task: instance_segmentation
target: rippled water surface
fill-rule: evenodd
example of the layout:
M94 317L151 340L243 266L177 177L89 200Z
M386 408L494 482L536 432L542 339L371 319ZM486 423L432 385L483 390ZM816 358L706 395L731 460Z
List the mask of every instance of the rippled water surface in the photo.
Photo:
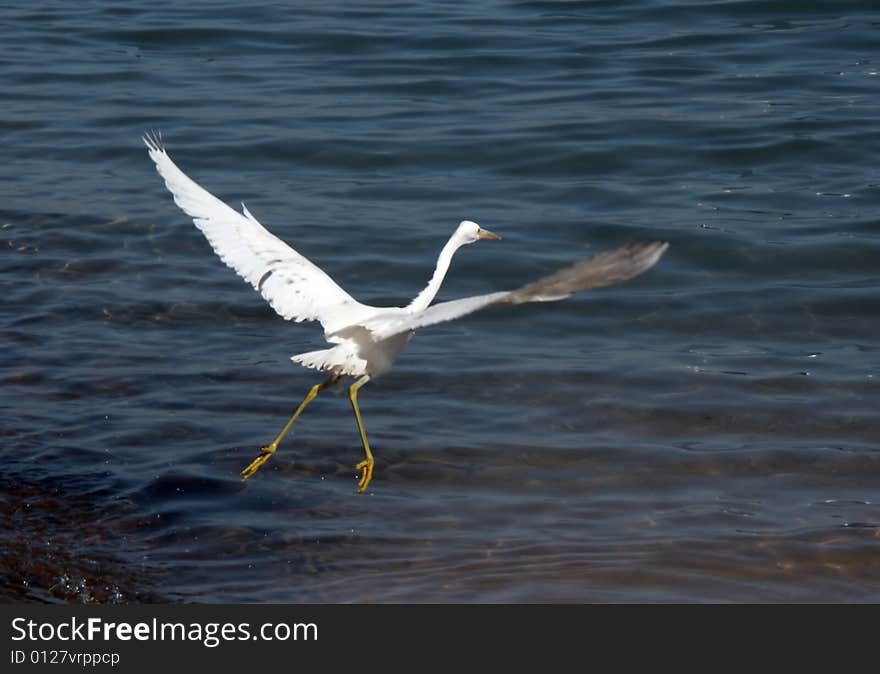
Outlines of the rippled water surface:
M873 2L746 1L303 3L299 8L257 3L135 2L114 6L100 2L7 3L0 11L0 126L5 148L0 170L0 336L0 516L0 598L6 601L159 602L880 601L880 423L877 419L880 335L880 11ZM354 495L361 447L346 395L330 391L311 405L270 463L247 483L237 473L278 430L319 375L290 363L288 356L324 345L317 325L285 323L221 261L164 190L139 138L150 128L159 128L181 168L229 203L245 201L256 217L367 303L404 304L425 285L441 247L460 219L473 219L505 238L461 250L439 299L512 288L584 256L632 240L661 239L672 245L658 266L632 282L579 295L563 303L497 309L419 332L391 373L362 389L360 401L378 464L367 494Z

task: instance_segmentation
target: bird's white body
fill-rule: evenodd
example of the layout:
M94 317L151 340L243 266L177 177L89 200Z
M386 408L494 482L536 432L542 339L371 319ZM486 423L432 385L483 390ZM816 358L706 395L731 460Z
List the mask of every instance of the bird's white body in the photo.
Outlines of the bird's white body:
M414 334L414 328L406 327L423 316L438 292L451 264L452 257L460 247L484 238L499 238L470 221L462 221L441 252L434 273L423 291L405 307L377 307L356 303L346 305L337 312L343 317L330 328L325 327L325 339L337 345L330 349L310 352L293 356L292 360L304 366L341 375L359 376L366 373L373 379L388 371Z
M402 333L380 340L375 340L365 328L355 326L340 333L328 336L328 341L336 343L335 347L295 355L291 357L293 361L306 367L341 375L355 376L367 374L374 379L390 370L393 364L412 337L412 332Z
M368 381L387 372L418 328L452 320L493 305L556 301L586 289L626 281L654 265L668 247L665 243L633 244L593 256L518 289L465 298L432 305L458 248L482 239L501 239L467 219L461 222L440 253L433 275L425 288L405 307L375 307L358 302L317 266L264 228L244 205L240 214L187 177L171 160L157 135L143 137L152 160L179 207L191 217L220 258L254 287L284 319L295 321L319 321L331 348L294 355L292 360L306 367L326 372L331 376L324 384L315 385L274 442L261 449L261 454L241 474L247 479L275 452L278 443L304 408L323 388L344 377L359 377L349 390L366 456L357 467L364 470L357 491L362 492L371 480L373 461L357 405L357 390Z

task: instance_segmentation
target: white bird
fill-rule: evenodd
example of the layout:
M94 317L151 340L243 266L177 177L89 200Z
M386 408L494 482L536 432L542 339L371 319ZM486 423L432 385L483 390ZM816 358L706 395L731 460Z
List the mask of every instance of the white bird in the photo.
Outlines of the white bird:
M332 348L291 356L294 362L330 374L326 380L313 386L273 442L261 448L259 456L240 473L244 479L249 478L269 459L302 411L321 391L343 379L355 378L348 391L366 457L354 468L361 471L357 492L362 493L371 481L374 463L357 402L358 390L371 379L388 371L418 328L456 319L491 306L561 300L581 290L623 282L651 268L668 248L667 242L635 243L586 258L558 272L514 290L464 298L430 305L440 289L456 250L481 239L497 240L501 237L468 220L462 221L439 254L436 267L426 287L406 307L375 307L358 302L321 269L263 227L243 204L240 214L185 175L170 158L158 133L143 136L150 156L178 206L193 219L219 257L262 294L279 316L296 322L319 321Z

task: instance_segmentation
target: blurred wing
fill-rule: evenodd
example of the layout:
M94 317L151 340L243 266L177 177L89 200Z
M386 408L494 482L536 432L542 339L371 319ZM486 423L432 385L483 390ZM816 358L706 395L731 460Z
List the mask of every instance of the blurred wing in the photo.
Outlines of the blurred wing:
M365 309L322 270L267 230L244 207L241 215L204 189L182 172L170 158L158 135L146 135L143 139L158 171L178 206L193 219L219 257L262 294L276 312L286 319L297 321L318 320L328 333L336 329L352 309Z
M490 306L561 300L575 293L592 288L615 284L632 278L652 267L668 248L668 243L653 242L631 244L593 256L513 291L499 292L440 303L432 306L420 313L399 317L378 318L363 323L377 340L431 325L456 319Z

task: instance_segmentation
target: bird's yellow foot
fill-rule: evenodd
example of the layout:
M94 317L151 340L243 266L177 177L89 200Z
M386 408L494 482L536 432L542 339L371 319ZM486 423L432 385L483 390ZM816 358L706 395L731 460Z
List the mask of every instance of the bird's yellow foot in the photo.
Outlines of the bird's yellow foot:
M241 471L241 477L245 480L252 476L275 452L277 448L277 444L273 443L263 447L262 446L260 455L251 462L245 469Z
M359 494L364 492L371 480L373 471L374 461L372 457L369 457L362 461L355 466L355 469L363 471L359 480L357 492Z

